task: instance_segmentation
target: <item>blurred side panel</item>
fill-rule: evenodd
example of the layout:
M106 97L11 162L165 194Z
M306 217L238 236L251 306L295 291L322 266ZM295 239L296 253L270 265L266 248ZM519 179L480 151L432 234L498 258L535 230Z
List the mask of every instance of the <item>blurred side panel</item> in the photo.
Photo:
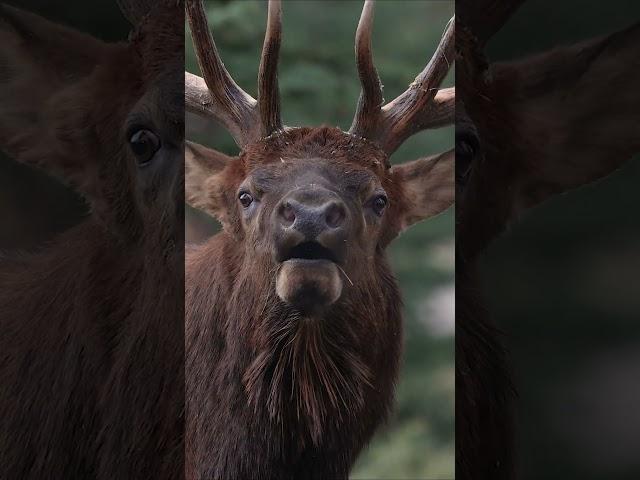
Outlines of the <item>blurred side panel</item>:
M184 395L184 4L171 0L153 2L137 0L56 3L32 0L0 4L0 269L0 478L50 479L181 478L184 470L183 427Z
M457 171L457 342L457 478L631 479L640 475L638 455L640 420L636 406L640 400L637 384L640 341L638 291L634 273L638 264L640 223L637 216L640 140L638 133L640 105L640 6L625 0L589 5L574 0L554 4L540 0L495 2L458 0L456 149Z

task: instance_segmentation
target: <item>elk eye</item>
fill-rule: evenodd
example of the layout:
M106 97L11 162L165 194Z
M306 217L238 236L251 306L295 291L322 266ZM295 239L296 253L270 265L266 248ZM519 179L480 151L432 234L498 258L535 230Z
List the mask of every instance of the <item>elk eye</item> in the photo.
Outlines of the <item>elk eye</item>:
M456 146L456 153L464 157L470 158L474 156L475 152L475 147L468 140L464 139L459 142Z
M243 208L247 208L252 204L254 199L253 198L249 193L245 192L241 192L238 197L240 202L243 207Z
M456 176L458 181L462 181L468 174L471 169L472 164L479 148L479 140L476 134L462 129L460 131L456 131L456 143L455 147L456 163Z
M160 147L160 141L157 135L146 129L139 129L132 134L129 138L129 143L131 150L136 157L136 160L139 166L145 166L150 162Z
M372 203L372 207L375 213L380 216L382 215L388 203L388 200L386 196L382 195L378 195L378 196L374 198Z

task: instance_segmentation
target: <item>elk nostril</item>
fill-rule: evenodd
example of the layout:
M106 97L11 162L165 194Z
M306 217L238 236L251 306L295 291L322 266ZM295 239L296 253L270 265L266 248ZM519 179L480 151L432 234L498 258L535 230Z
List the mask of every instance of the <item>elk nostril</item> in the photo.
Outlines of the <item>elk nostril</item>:
M326 211L326 221L327 225L331 228L337 228L341 226L344 222L346 216L346 212L344 206L340 204L336 203L331 203Z
M295 212L293 208L289 202L286 202L280 206L280 215L284 222L289 225L293 224L296 218Z

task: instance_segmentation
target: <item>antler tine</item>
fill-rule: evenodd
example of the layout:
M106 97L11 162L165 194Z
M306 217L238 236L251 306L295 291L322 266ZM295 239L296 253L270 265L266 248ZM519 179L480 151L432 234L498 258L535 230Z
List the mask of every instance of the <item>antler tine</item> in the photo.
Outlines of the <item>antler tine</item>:
M423 129L433 129L443 127L452 124L455 119L455 87L446 88L440 89L433 99L428 110L426 110L416 123Z
M374 7L374 0L365 0L357 29L355 44L356 63L362 88L353 122L350 128L349 133L362 137L368 137L374 133L382 105L384 101L382 86L373 59L371 38L373 29Z
M281 41L282 21L281 17L282 11L281 0L269 0L268 7L268 18L259 71L259 88L258 99L262 124L262 135L266 137L277 131L282 130L282 125L280 115L280 98L278 84L277 70Z
M444 125L453 122L454 116L455 90L449 89L443 91L437 90L449 71L454 60L455 38L455 17L451 17L439 45L428 64L416 78L406 91L382 108L384 126L380 143L383 149L390 155L410 136L419 131Z
M389 155L395 151L401 143L416 132L429 128L436 128L454 122L455 98L455 88L438 90L454 61L455 17L451 17L434 55L427 65L405 92L389 103L383 106L382 86L373 61L371 42L374 0L365 0L356 35L356 60L362 89L353 123L348 133L374 141Z
M241 148L261 138L262 128L256 100L239 87L227 71L220 57L209 29L202 0L188 0L186 4L187 17L190 26L197 60L204 79L185 72L185 101L188 109L193 112L211 116L221 122L230 133Z
M453 122L454 116L455 90L451 89L439 90L439 87L449 71L454 60L455 38L455 17L452 17L432 58L424 69L416 78L406 91L382 108L383 126L378 133L382 148L389 154L396 150L401 143L416 132L429 128L433 128Z

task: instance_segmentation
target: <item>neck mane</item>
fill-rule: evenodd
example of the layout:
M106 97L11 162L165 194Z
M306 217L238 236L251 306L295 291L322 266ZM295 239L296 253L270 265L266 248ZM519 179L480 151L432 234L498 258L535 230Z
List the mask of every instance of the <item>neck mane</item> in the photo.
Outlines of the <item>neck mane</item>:
M381 278L375 268L383 270L393 279L382 257L381 262L363 277L372 280L359 282L345 290L341 299L323 313L311 317L284 303L275 293L275 276L269 264L253 269L250 275L239 274L232 291L228 312L244 312L229 318L238 318L237 330L229 339L236 344L230 347L247 353L238 369L249 407L256 413L264 415L284 433L283 441L292 440L303 446L307 441L317 446L325 436L351 424L363 410L368 393L377 388L375 376L377 365L376 343L384 344L388 339L378 337L389 335L387 328L395 323L396 318L387 318L397 312L389 304L399 305L399 295L394 280L392 291L387 291L373 279ZM261 292L251 302L246 292Z
M358 348L353 348L358 342L354 331L346 325L358 319L350 318L343 312L336 312L329 318L306 318L299 313L281 305L275 305L256 321L268 324L263 332L268 341L258 344L252 360L244 372L242 380L250 406L256 411L263 407L271 421L294 431L298 439L308 437L317 445L328 427L338 428L346 422L349 415L362 410L366 388L373 388L372 381L373 374Z

